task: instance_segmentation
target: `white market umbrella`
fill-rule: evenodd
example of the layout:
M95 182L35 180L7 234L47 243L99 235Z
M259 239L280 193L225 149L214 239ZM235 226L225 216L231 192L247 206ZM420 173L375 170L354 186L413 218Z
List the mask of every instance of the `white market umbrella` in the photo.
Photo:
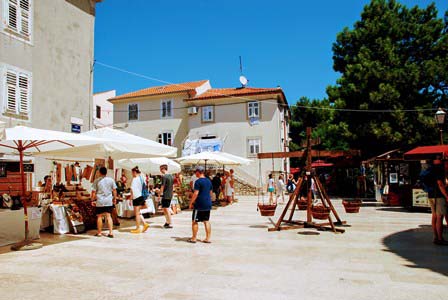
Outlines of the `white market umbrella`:
M168 158L162 157L158 157L156 158L151 158L129 159L124 159L116 161L116 167L130 170L136 166L138 166L140 170L144 173L154 175L161 175L160 168L161 165L168 165L168 173L173 174L181 172L181 166L176 162Z
M2 139L0 142L0 146L1 152L6 153L19 154L19 160L21 180L21 195L23 199L26 193L24 165L24 154L34 154L45 151L90 145L100 143L99 139L94 138L87 136L83 136L75 134L56 131L39 129L23 126L17 126L12 128L6 128ZM28 246L29 227L27 213L27 204L25 200L23 200L24 211L25 217L25 242L12 248L18 250L25 246Z
M183 165L198 164L204 164L206 169L207 165L207 164L230 165L240 165L241 163L234 159L220 155L220 152L203 152L199 153L183 157L176 159L179 163Z
M239 162L240 165L248 165L252 163L254 161L252 160L235 155L225 152L217 152L215 153L219 153L219 155L223 156L223 157L231 159L237 162Z
M79 134L82 136L104 140L104 143L79 147L75 149L64 149L46 152L38 155L56 159L66 159L79 160L106 157L110 157L115 160L123 159L136 158L163 157L174 157L177 153L177 148L161 144L154 141L130 134L122 131L109 128L103 128Z

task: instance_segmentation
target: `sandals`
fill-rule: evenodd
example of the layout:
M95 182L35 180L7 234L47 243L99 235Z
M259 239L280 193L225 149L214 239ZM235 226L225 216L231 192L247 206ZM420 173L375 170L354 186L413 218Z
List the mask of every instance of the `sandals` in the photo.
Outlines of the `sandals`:
M211 241L207 240L203 240L202 242L207 244L211 244Z
M190 238L190 239L187 240L187 242L195 244L196 242L197 244L197 241Z
M94 237L102 237L103 235L103 234L102 233L98 233L94 235L96 236ZM107 234L109 235L105 235L104 236L108 237L109 238L114 238L114 235L112 234Z

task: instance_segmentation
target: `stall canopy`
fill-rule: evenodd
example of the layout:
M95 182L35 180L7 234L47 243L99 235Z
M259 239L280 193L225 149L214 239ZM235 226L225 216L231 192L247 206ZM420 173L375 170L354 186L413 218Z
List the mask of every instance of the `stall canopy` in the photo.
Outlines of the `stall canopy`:
M248 165L252 163L254 161L252 160L238 156L225 152L218 152L219 154L220 155L226 158L228 158L237 162L241 165Z
M71 151L73 147L81 146L84 147L88 145L97 144L103 142L98 139L91 137L57 131L38 129L22 126L18 126L5 129L5 133L3 138L0 142L0 151L4 153L10 153L19 155L21 182L21 195L25 196L26 191L24 165L24 154L35 154L44 151L52 151L70 148ZM25 217L25 241L28 241L28 218ZM23 198L24 213L27 217L27 203L24 197Z
M110 157L115 160L123 159L136 158L165 157L175 157L177 153L177 148L172 147L118 130L107 128L103 128L91 131L79 135L96 139L100 139L104 142L73 149L64 149L46 152L38 155L54 159L64 159L79 160L97 158L106 158Z
M448 145L436 145L434 146L424 146L418 147L409 151L404 154L404 158L407 160L420 160L435 159L437 158L445 160L448 159Z
M168 173L173 174L181 172L181 166L176 162L168 158L162 157L158 157L156 158L151 158L131 159L127 159L117 160L116 167L125 169L130 170L136 166L138 166L140 170L144 173L154 175L161 175L160 168L161 165L168 165Z
M205 164L206 167L207 164L230 165L241 165L241 162L237 161L236 159L232 159L221 154L223 152L202 152L199 153L183 157L176 159L180 164L185 165L192 165Z
M313 162L312 163L312 168L317 168L330 167L334 165L333 163L329 163L322 160L318 160Z

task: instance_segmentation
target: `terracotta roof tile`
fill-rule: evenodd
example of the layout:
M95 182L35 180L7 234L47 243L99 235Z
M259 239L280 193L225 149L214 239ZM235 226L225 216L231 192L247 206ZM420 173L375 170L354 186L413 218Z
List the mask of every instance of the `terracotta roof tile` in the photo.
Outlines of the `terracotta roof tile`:
M175 93L196 91L194 90L209 81L207 80L200 80L202 81L190 82L182 83L169 85L152 87L120 95L116 97L110 99L109 101L111 101L129 98L158 95L168 94Z
M228 88L214 89L210 89L203 93L197 96L186 99L186 101L190 101L208 99L222 98L233 97L238 97L258 95L265 94L280 94L284 96L281 88L255 88L245 87L243 88Z

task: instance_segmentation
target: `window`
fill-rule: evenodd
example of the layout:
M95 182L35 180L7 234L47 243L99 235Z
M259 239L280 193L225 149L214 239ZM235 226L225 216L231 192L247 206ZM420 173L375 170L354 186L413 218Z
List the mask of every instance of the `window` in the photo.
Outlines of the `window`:
M248 155L251 156L255 156L259 153L261 152L261 138L248 138Z
M205 106L203 107L202 108L202 122L213 122L214 120L214 107L212 106Z
M170 131L165 131L167 132L163 132L158 135L158 142L162 144L169 145L167 146L171 146L173 145L172 132Z
M31 74L27 72L19 71L18 69L6 67L5 77L6 77L4 90L5 90L3 105L3 113L7 115L12 117L16 117L20 119L30 120L31 114Z
M30 40L31 35L32 19L32 9L31 11L32 0L5 0L5 21L6 28L10 31L14 33L13 35L17 35L26 40Z
M138 104L129 104L128 107L128 120L131 121L138 120L139 118L139 109Z
M101 119L101 106L98 106L97 104L96 109L96 117L97 119Z
M247 107L248 114L248 118L260 118L260 106L259 102L248 102L248 109Z
M172 113L172 101L170 100L162 100L161 105L161 118L169 118L173 116Z

